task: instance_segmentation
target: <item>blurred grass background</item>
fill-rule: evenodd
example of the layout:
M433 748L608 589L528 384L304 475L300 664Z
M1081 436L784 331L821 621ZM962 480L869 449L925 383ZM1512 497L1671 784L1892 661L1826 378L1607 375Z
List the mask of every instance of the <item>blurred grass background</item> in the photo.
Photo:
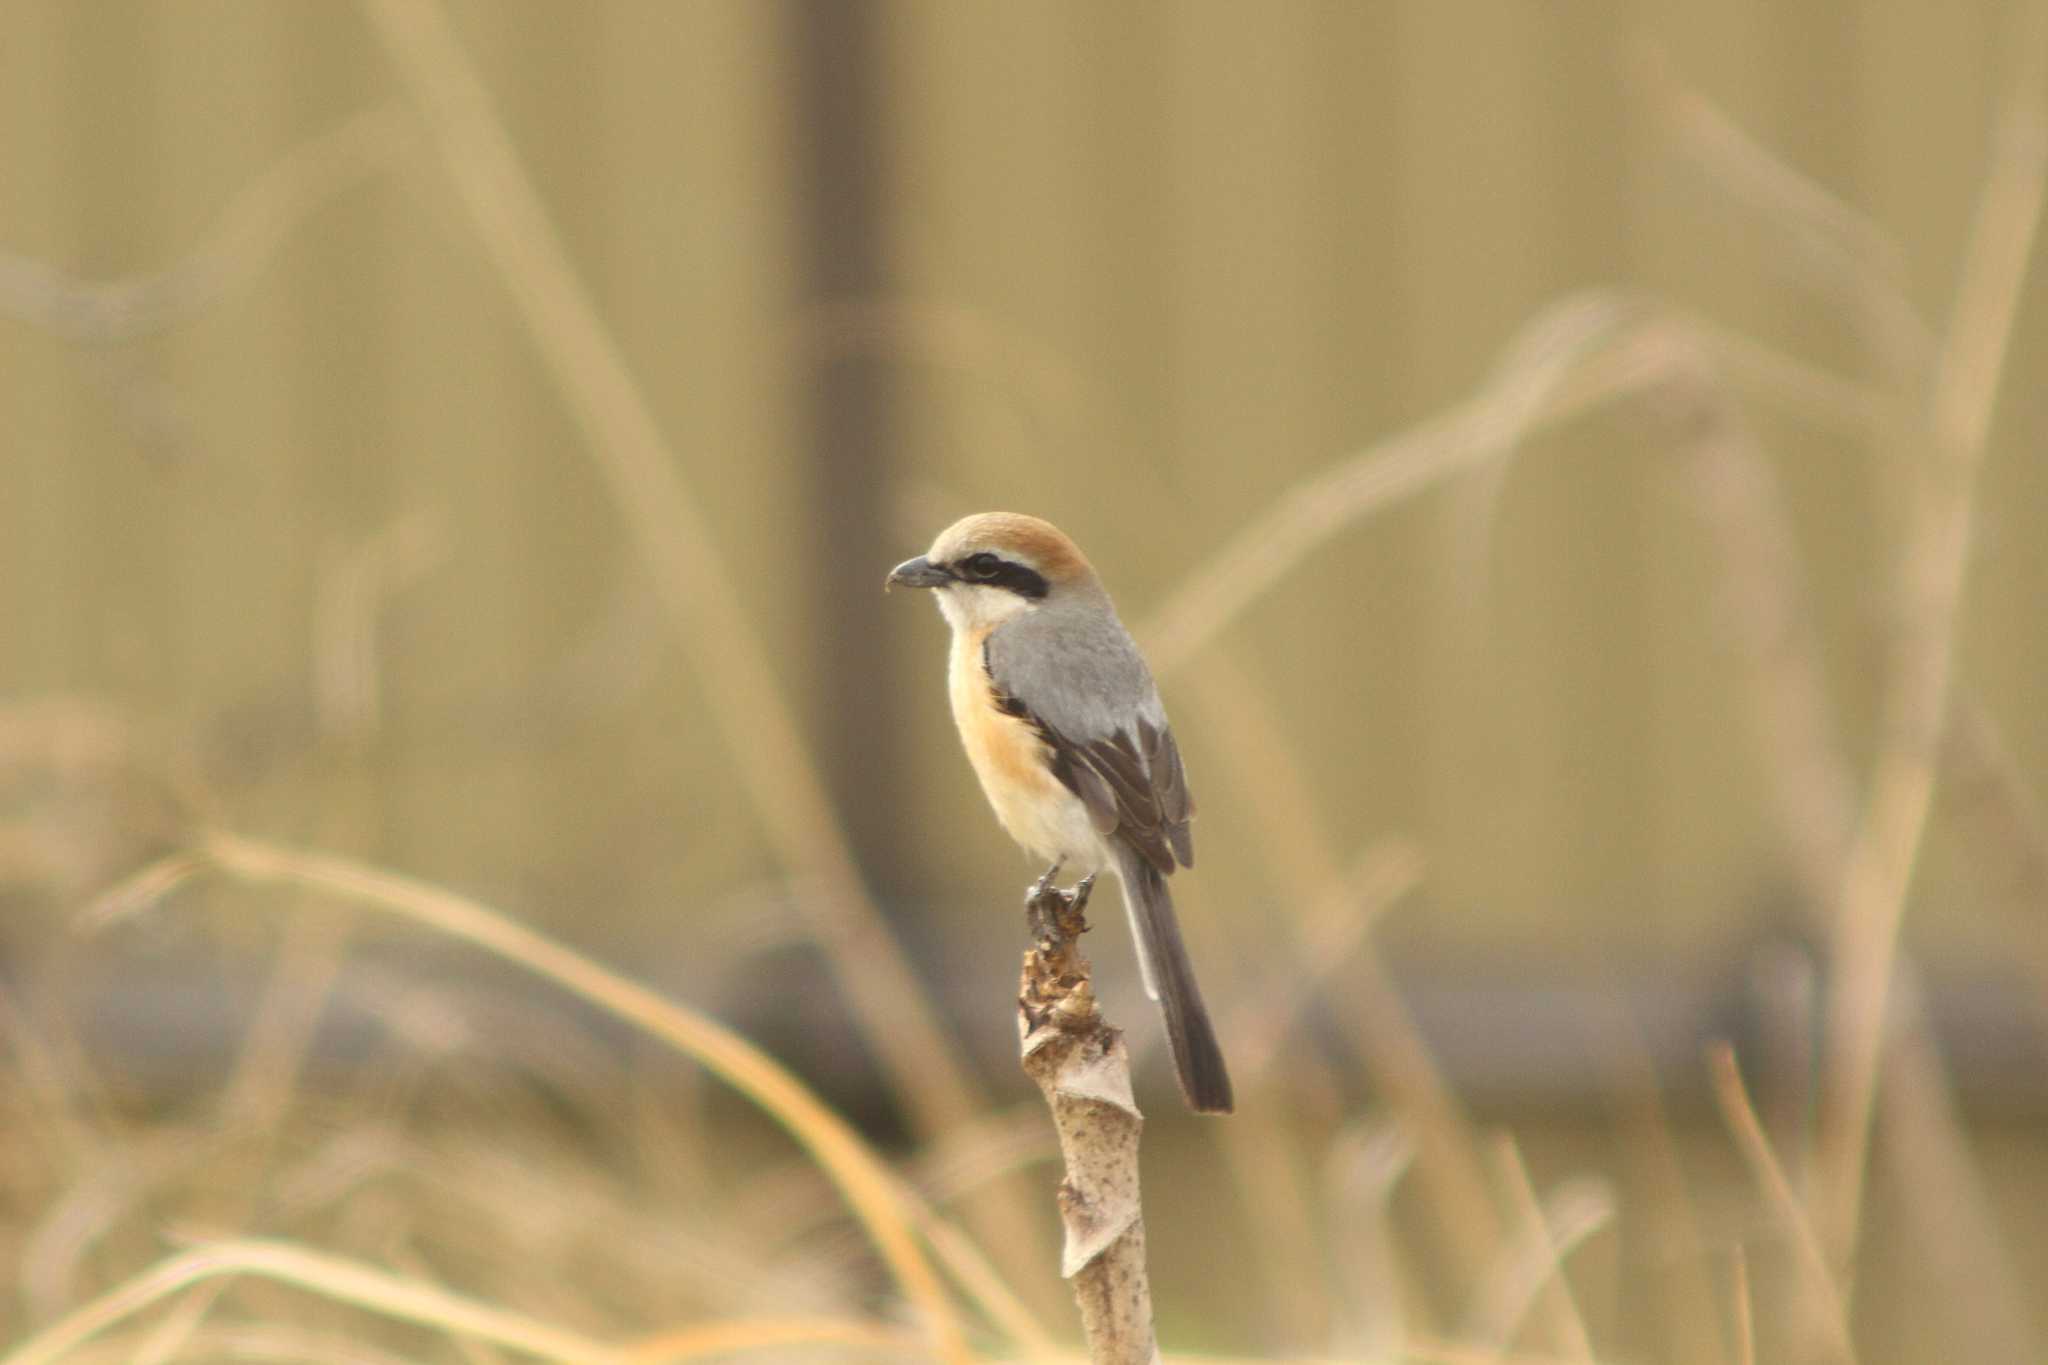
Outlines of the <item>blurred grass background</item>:
M249 1276L181 1291L65 1357L487 1360L535 1323L660 1356L691 1323L823 1318L898 1334L878 1341L741 1343L801 1359L921 1350L888 1273L805 1155L688 1062L491 957L335 904L318 883L156 874L221 833L331 853L458 890L756 1040L853 1121L943 1222L933 1245L978 1247L1011 1312L944 1254L976 1352L1024 1356L1074 1336L1055 1261L1050 1136L1011 1057L1021 864L975 792L943 707L941 625L879 580L954 515L1001 506L1049 516L1085 545L1154 658L1199 793L1202 865L1177 891L1241 1081L1241 1115L1201 1124L1180 1113L1114 915L1092 951L1142 1061L1155 1291L1169 1351L1372 1358L2039 1360L2048 1258L2047 613L2048 318L2035 245L2043 171L2044 31L2038 7L1847 5L636 3L22 3L9 6L0 63L0 400L11 421L0 515L0 1105L0 1342L22 1342L200 1238L279 1238L518 1315L496 1345ZM1745 1132L1715 1041L1731 1041L1768 1153Z

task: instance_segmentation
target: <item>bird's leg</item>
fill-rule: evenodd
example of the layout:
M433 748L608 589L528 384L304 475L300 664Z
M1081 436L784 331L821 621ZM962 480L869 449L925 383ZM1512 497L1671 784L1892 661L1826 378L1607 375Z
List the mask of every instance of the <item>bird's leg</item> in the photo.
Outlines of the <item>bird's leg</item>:
M1097 874L1091 873L1076 884L1070 895L1069 911L1078 916L1087 906Z
M1061 859L1054 862L1041 877L1028 888L1025 903L1028 929L1035 938L1045 938L1056 925L1057 912L1064 898L1053 883L1065 860Z

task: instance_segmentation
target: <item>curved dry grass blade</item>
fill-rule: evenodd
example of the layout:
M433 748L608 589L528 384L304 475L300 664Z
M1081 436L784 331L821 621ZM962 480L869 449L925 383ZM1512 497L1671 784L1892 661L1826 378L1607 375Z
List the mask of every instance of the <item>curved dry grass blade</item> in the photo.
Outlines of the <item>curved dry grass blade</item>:
M1483 445L1467 478L1459 483L1445 541L1449 612L1455 618L1452 638L1458 650L1474 658L1482 648L1490 593L1488 566L1500 509L1518 453L1558 393L1600 350L1649 313L1643 304L1608 290L1595 289L1567 296L1549 307L1517 333L1483 390L1494 412L1494 421L1479 435Z
M1841 1360L1854 1362L1856 1356L1844 1304L1811 1219L1792 1188L1763 1131L1740 1074L1732 1046L1720 1042L1709 1049L1708 1058L1715 1096L1726 1122L1767 1201L1784 1224L1800 1257L1809 1292L1818 1302L1818 1319L1829 1331L1829 1342Z
M187 1346L191 1338L201 1327L228 1283L226 1279L215 1279L177 1300L170 1312L148 1332L134 1350L128 1365L161 1365L176 1358Z
M1710 536L1717 554L1717 599L1725 605L1714 619L1742 662L1749 718L1766 766L1776 823L1806 899L1820 915L1838 896L1852 834L1856 786L1845 762L1824 670L1813 605L1792 521L1771 464L1748 421L1702 358L1679 388L1677 436L1688 507Z
M128 1160L108 1160L53 1200L22 1234L18 1249L19 1261L14 1277L21 1300L39 1314L56 1313L80 1293L81 1266L100 1239L143 1198L142 1181L130 1168Z
M1594 1356L1585 1322L1564 1272L1564 1259L1590 1236L1613 1221L1615 1202L1605 1183L1588 1180L1568 1182L1554 1194L1548 1208L1537 1198L1512 1135L1500 1134L1491 1153L1497 1179L1503 1187L1518 1226L1503 1247L1504 1258L1479 1306L1467 1336L1490 1343L1492 1359L1504 1359L1523 1323L1545 1298L1552 1302L1547 1324L1570 1360L1589 1365Z
M361 183L393 161L402 145L402 117L395 109L362 111L291 149L243 187L223 209L191 252L159 273L102 282L78 280L44 263L0 251L0 309L75 341L103 343L159 331L189 321L208 305L261 272L281 245L318 207Z
M663 1365L748 1352L809 1345L846 1347L878 1353L891 1360L920 1356L928 1350L928 1344L902 1331L857 1321L825 1319L753 1319L708 1323L671 1331L633 1343L621 1353L621 1359L634 1365Z
M781 683L741 606L708 524L621 352L574 269L479 78L440 5L420 0L364 0L368 15L442 151L450 178L573 412L590 438L587 444L707 691L709 713L734 756L733 769L780 860L815 881L815 891L800 902L869 1043L921 1132L933 1136L976 1112L979 1100L885 920L866 892L820 776L805 750Z
M981 1312L1028 1359L1046 1358L1058 1352L1052 1335L967 1232L941 1214L939 1207L1005 1172L1054 1158L1058 1150L1035 1109L1020 1108L992 1116L950 1137L920 1158L915 1180L897 1180L898 1195L947 1272Z
M255 1360L270 1365L415 1365L411 1361L341 1336L312 1332L279 1322L201 1325L186 1343L192 1360ZM122 1335L103 1335L66 1354L65 1365L133 1365L137 1333Z
M1779 229L1770 240L1796 255L1799 281L1822 287L1851 309L1881 358L1887 380L1902 387L1924 372L1934 344L1929 329L1912 305L1907 288L1906 253L1894 237L1866 214L1750 137L1725 110L1680 81L1663 49L1646 43L1638 48L1633 66L1638 85L1675 146L1698 161L1720 185Z
M1053 1337L1003 1278L977 1243L960 1227L923 1209L919 1228L957 1284L988 1319L1028 1359L1048 1359L1058 1353Z
M1736 389L1817 426L1872 443L1894 437L1901 414L1900 400L1867 385L1847 379L1780 351L1745 334L1689 312L1674 312L1668 320L1688 337Z
M347 1259L311 1251L287 1243L251 1240L206 1245L181 1252L118 1286L0 1356L0 1365L49 1365L110 1327L185 1288L224 1276L249 1275L297 1287L389 1317L495 1343L545 1359L564 1362L611 1362L622 1359L612 1348L576 1334Z
M1633 328L1607 337L1556 380L1530 412L1516 373L1497 374L1494 385L1452 410L1357 453L1292 488L1209 557L1137 631L1154 671L1162 676L1185 664L1217 633L1317 547L1351 523L1394 502L1419 493L1485 461L1510 441L1531 437L1658 382L1668 370L1669 347L1656 328ZM1575 312L1582 300L1575 296L1561 302L1528 324L1507 349L1513 355L1556 326L1558 318Z
M339 858L297 851L218 833L201 845L200 856L213 866L245 881L306 886L398 914L473 944L525 968L686 1053L757 1104L813 1156L841 1190L905 1293L923 1314L944 1358L964 1361L968 1356L954 1310L912 1233L892 1176L846 1123L770 1057L722 1025L615 974L480 903L433 886Z

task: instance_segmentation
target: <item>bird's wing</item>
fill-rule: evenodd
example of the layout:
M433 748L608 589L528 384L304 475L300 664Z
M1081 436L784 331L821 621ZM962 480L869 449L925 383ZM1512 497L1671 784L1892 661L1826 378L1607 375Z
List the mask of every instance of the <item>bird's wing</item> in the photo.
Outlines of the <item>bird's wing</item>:
M992 632L982 652L997 705L1033 726L1050 748L1053 774L1082 800L1098 833L1122 837L1162 874L1194 863L1190 821L1195 812L1182 760L1148 670L1127 634L1112 615L1063 620L1049 609L1016 619Z

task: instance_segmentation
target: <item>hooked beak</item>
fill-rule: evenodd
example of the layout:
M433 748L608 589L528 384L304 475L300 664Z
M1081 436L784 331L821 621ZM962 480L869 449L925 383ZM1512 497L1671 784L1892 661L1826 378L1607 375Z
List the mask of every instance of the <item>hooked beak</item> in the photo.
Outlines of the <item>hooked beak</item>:
M901 563L892 570L885 581L885 591L899 585L914 588L935 588L953 580L953 575L946 569L931 563L928 558L921 556Z

